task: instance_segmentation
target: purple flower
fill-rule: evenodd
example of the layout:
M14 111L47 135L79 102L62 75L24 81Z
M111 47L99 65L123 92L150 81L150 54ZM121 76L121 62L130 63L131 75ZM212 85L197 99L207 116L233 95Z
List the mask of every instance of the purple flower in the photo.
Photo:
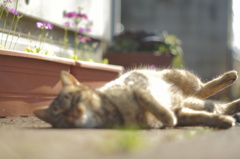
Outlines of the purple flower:
M74 12L69 12L65 14L65 17L70 18L82 18L87 20L88 18L88 16L86 14Z
M157 69L157 66L155 65L151 65L150 64L149 69Z
M89 37L87 37L80 35L78 35L78 40L83 43L86 43L87 41L91 41L93 40Z
M12 3L12 1L10 0L5 0L5 2Z
M52 30L53 29L53 25L49 23L42 21L44 22L38 22L36 23L36 27L40 29Z
M69 22L65 22L63 25L66 27L73 27L75 25Z
M89 28L79 28L79 30L78 30L80 33L89 32L92 30Z
M86 41L85 37L81 36L83 35L78 35L78 40L83 43L87 42Z
M77 13L75 12L69 12L65 14L65 17L69 18L73 18L77 16Z
M89 41L93 41L92 40L90 37L87 37L85 38Z
M19 14L15 9L7 8L6 8L8 11L15 15L19 15Z
M86 14L78 13L77 12L76 17L81 18L83 18L87 20L88 18Z
M99 42L94 42L93 44L97 46L98 44L99 46Z

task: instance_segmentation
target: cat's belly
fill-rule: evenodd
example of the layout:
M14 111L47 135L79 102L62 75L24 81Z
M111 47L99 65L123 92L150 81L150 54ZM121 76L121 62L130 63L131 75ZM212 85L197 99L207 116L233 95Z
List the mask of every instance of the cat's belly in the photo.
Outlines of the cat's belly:
M150 83L147 89L148 89L148 91L160 105L164 107L171 108L172 106L172 98L171 85L160 79L152 79L150 82Z
M145 108L141 107L135 96L134 91L137 91L137 89L144 89L138 86L137 84L137 87L134 83L128 83L127 85L122 83L114 83L117 81L114 81L99 89L99 91L105 92L103 93L108 96L109 100L116 106L119 111L121 115L121 117L124 121L124 125L127 126L132 125L136 125L141 126L145 128L160 128L163 124L157 119L149 112L146 111ZM170 89L171 85L162 80L158 78L154 78L149 81L148 85L145 85L145 86L144 90L152 96L161 106L166 107L170 109L172 106L171 90Z
M105 92L109 99L119 111L121 116L120 118L123 119L123 125L126 126L139 126L143 128L158 128L162 127L162 123L151 113L139 105L139 103L137 102L132 89L128 87L122 87L118 86L121 88L114 87L116 88L106 91L105 89Z

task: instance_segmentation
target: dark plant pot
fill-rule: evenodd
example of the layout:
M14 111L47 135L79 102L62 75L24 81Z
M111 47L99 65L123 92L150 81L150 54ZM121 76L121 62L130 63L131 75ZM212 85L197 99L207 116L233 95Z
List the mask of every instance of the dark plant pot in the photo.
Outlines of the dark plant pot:
M116 69L109 74L113 73L115 75L110 75L103 79L101 73L93 73L95 69L101 72L105 72L95 67L90 67L91 65L89 62L88 65L91 69L87 69L87 65L83 68L76 62L72 60L36 54L27 53L15 51L4 50L0 49L0 117L28 116L32 116L32 109L41 106L49 105L53 98L54 99L61 89L60 72L64 70L72 73L79 72L79 74L73 74L80 77L84 77L83 79L79 79L80 81L89 85L94 88L103 84L113 79L121 71L120 66ZM90 70L91 73L80 71L77 70ZM95 79L91 79L92 76ZM95 66L95 63L92 64Z
M107 53L105 56L109 61L110 64L120 65L126 67L124 68L129 68L141 66L149 66L154 65L157 67L167 67L171 66L173 58L173 56L169 54L163 54L159 55L152 53Z

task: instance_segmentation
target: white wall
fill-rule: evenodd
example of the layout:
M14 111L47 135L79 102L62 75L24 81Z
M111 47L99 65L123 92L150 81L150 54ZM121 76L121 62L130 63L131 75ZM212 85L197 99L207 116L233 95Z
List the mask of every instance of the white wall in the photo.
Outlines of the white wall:
M61 25L67 20L63 18L63 12L66 11L68 12L73 11L77 11L78 7L80 7L84 8L83 12L87 14L89 18L89 20L93 21L92 31L90 32L91 36L105 40L109 40L111 18L110 15L111 0L29 0L29 5L28 3L27 5L25 0L19 0L18 11L22 12L28 15L43 19L44 20L51 22L55 24Z

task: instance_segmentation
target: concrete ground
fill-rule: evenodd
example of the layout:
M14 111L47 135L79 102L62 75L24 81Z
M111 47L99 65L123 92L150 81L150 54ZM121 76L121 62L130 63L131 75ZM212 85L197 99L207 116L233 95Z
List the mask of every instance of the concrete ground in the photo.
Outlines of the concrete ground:
M150 158L172 159L239 159L240 157L240 127L237 126L227 130L213 130L206 128L186 128L176 129L154 130L122 130L100 129L53 129L47 124L35 118L31 117L32 118L15 118L11 119L5 118L0 119L0 159L89 159L93 158L110 159L130 159L152 159Z

